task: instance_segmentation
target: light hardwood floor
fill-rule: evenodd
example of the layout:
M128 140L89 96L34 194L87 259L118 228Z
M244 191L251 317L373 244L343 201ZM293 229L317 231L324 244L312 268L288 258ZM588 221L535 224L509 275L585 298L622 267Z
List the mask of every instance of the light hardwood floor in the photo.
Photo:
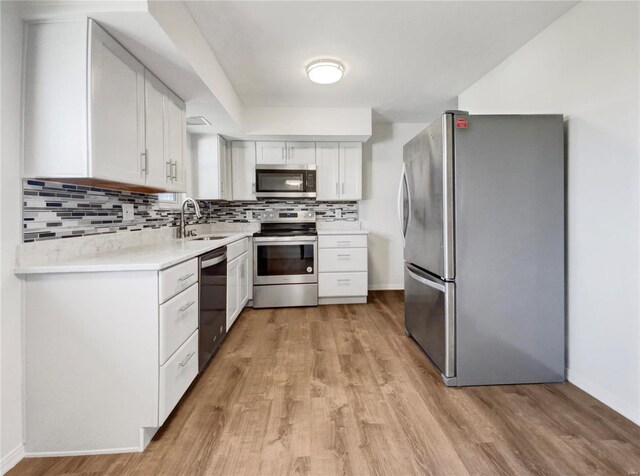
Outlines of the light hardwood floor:
M403 296L400 292L373 292L367 305L244 311L220 350L144 453L82 457L24 459L9 475L27 474L226 475L335 474L419 475L434 474L460 475L527 474L563 475L578 474L636 474L640 469L640 428L570 384L446 388L414 342L403 335Z

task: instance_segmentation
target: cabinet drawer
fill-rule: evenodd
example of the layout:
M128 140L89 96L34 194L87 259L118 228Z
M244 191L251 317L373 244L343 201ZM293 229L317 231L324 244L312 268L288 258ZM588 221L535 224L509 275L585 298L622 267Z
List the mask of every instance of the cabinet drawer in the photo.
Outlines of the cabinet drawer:
M161 426L197 375L198 371L198 331L196 330L188 339L163 366L160 367L159 376L159 423Z
M185 341L198 327L199 302L198 289L198 284L193 284L192 286L160 306L159 320L160 336L160 364L163 364Z
M318 272L346 272L367 271L367 248L349 248L345 249L330 248L326 249L320 249L318 253Z
M359 234L357 235L319 235L319 248L367 248L367 234Z
M229 262L243 253L249 250L249 242L248 238L244 238L227 245L227 261Z
M193 259L159 272L159 303L163 303L198 281L198 258Z
M319 297L333 297L356 296L366 296L368 288L367 277L367 272L358 272L354 273L318 273L318 293Z

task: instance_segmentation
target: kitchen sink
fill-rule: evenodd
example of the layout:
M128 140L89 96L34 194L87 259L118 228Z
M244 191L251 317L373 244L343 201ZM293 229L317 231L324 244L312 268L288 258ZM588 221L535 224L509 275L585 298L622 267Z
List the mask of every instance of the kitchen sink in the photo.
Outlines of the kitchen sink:
M210 236L206 236L194 238L190 241L207 241L220 240L228 237L228 235L208 235Z

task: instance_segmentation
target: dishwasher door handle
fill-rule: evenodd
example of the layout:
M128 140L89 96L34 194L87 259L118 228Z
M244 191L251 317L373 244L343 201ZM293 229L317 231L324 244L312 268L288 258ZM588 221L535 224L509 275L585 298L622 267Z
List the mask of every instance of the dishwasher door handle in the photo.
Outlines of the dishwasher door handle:
M227 254L225 253L217 257L207 260L201 262L201 268L204 269L221 263L227 259Z

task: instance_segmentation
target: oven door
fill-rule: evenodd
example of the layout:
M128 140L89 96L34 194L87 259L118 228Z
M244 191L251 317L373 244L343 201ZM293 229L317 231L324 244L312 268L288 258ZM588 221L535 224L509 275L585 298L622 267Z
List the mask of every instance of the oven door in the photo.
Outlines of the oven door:
M316 198L315 177L315 166L293 165L279 165L275 166L261 165L256 168L256 198L275 198L279 197L302 198Z
M260 237L254 239L254 285L290 284L305 283L317 283L317 237Z

